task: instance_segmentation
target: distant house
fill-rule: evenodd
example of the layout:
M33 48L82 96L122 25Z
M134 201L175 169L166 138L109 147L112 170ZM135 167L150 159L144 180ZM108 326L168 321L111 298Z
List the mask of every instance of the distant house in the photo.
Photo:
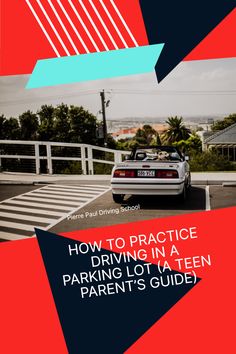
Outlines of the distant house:
M111 134L114 139L114 140L118 141L123 139L125 140L132 139L135 135L138 129L139 128L124 128L126 129L121 129L118 131Z
M212 148L218 149L217 150L217 151L231 161L236 161L236 123L214 134L209 137L207 137L203 143L204 150L208 150Z
M121 134L117 136L114 136L114 140L116 141L123 140L128 140L132 139L135 135L134 133L123 133L125 134Z

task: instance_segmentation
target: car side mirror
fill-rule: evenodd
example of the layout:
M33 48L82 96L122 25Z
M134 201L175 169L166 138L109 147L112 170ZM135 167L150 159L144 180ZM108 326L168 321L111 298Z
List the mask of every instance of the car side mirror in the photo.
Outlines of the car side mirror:
M131 155L125 155L124 158L125 161L130 159Z
M185 156L185 161L189 161L190 159L190 157L189 156Z

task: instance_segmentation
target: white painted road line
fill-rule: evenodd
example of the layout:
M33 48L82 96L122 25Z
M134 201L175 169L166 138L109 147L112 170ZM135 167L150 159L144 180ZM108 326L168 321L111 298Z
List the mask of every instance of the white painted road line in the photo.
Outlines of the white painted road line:
M44 190L38 191L40 192L34 191L30 192L30 194L40 193L42 195L53 195L68 196L70 198L72 196L76 197L76 195L79 195L89 197L93 197L95 195L99 194L100 192L87 193L83 192L83 194L77 194L75 193L62 191L62 192L57 190L47 189L48 190Z
M40 209L33 208L35 209L30 208L20 207L1 204L0 205L0 210L10 211L14 211L24 213L24 215L29 213L45 215L50 216L62 216L66 213L64 212L59 212L46 210Z
M51 206L55 204L60 205L67 205L73 207L75 207L79 204L75 202L63 201L65 200L59 200L47 198L43 198L24 195L24 196L19 197L19 198L17 197L18 200L29 201L37 202L37 201L41 202L45 202L45 206L45 208L47 204L46 203L50 203Z
M27 215L27 221L35 222L39 222L47 224L52 223L56 220L53 219L45 218L44 217L32 216ZM11 218L15 220L25 220L26 222L26 216L21 214L16 214L12 213L2 212L0 210L0 219L1 217L6 218Z
M96 185L84 187L84 185L70 186L72 185L48 185L20 195L4 200L0 204L0 239L11 240L21 239L33 236L35 227L47 230L60 222L83 207L87 205L111 189L109 186L104 186ZM45 225L42 227L38 224ZM25 233L25 236L21 235Z
M101 187L86 185L77 186L71 185L49 185L51 186L46 186L45 189L52 187L60 189L61 188L65 189L69 189L71 188L77 190L81 190L85 191L87 190L96 191L103 190L107 190L108 186L99 186Z
M53 198L53 200L55 199L71 201L86 201L92 198L91 196L85 198L83 197L78 196L76 197L65 196L55 195L46 195L39 193L28 193L24 196L37 197L44 198L44 200L47 199Z
M107 189L107 186L105 185L95 185L91 184L87 185L83 184L83 187L95 187L99 189Z
M11 200L7 201L7 204L12 204L16 205L29 206L41 208L47 209L46 208L59 210L63 210L67 211L71 210L71 207L65 206L63 204L63 206L47 204L31 202L29 202L21 200L20 201L16 200ZM7 208L9 206L5 204Z
M2 231L0 231L0 239L11 240L9 241L15 240L24 239L27 237L20 235L11 233L7 233Z
M66 188L59 188L61 189L51 187L44 190L42 191L44 192L48 192L63 193L67 195L67 194L74 195L81 195L82 192L82 194L91 195L96 195L100 194L103 190L99 191L92 191L88 190L80 189L75 190L70 188L64 189Z
M205 187L205 195L206 203L205 210L207 211L211 210L210 201L210 189L209 185Z
M88 200L87 202L73 210L68 214L62 217L56 222L55 222L51 225L44 230L47 230L51 228L57 224L62 221L66 218L75 213L80 209L84 207L99 197L106 193L110 190L112 189L110 187L106 187L108 188L102 192L97 196L95 196L91 199L93 200Z
M31 231L34 232L34 227L39 227L37 228L45 229L44 227L40 226L25 224L12 222L6 221L1 220L1 226L9 228L18 229L27 231Z

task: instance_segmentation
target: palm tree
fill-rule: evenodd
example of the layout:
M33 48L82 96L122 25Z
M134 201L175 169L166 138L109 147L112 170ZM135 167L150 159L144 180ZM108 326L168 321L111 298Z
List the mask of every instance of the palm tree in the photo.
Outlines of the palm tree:
M165 143L171 144L182 140L186 140L190 137L191 133L190 129L187 128L183 123L183 119L184 118L175 116L176 117L169 117L167 121L165 122L170 126L164 131L163 136Z

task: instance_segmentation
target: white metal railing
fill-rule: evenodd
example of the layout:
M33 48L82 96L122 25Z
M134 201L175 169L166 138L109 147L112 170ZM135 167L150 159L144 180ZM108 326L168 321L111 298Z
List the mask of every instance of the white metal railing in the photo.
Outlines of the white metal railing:
M41 161L46 160L48 174L54 174L53 161L74 161L81 162L81 170L83 175L94 174L94 163L100 164L113 165L122 161L125 155L130 153L127 151L115 150L91 145L87 144L65 143L56 142L34 141L6 140L0 140L0 166L1 170L5 170L2 163L3 159L24 160L34 160L34 169L36 174L41 174ZM73 156L58 156L54 152L54 148L68 148L75 149ZM109 159L102 154L98 156L100 152L108 153ZM44 146L44 152L40 151ZM31 150L27 148L31 146ZM12 172L16 172L13 169Z

